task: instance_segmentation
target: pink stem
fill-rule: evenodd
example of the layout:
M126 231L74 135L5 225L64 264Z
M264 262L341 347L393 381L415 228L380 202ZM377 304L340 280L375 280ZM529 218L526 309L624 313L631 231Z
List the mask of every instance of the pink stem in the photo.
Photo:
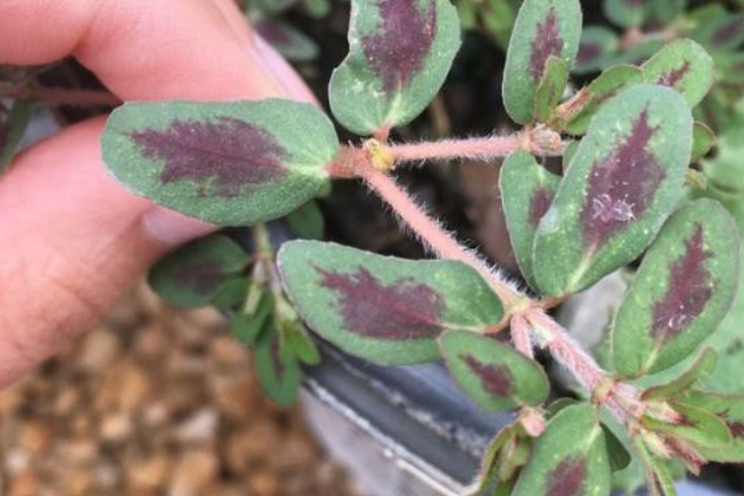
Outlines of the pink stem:
M525 315L527 320L534 326L533 331L538 335L538 339L544 342L558 362L570 371L579 382L583 388L591 394L596 390L607 377L605 372L601 369L593 358L556 322L540 310L531 310ZM618 384L612 386L603 402L621 422L627 423L642 412L636 389L626 384Z
M533 344L530 335L530 325L522 315L518 314L513 316L510 323L511 337L515 348L521 353L531 359L534 359Z
M390 144L389 148L395 162L420 161L434 159L440 160L461 159L468 159L486 161L505 157L514 152L521 150L527 150L538 155L547 156L556 156L561 154L563 149L559 142L536 138L551 138L545 130L533 136L527 132L506 136L497 136L456 140L448 140L407 144Z
M490 285L500 298L502 302L507 309L527 299L513 288L508 281L502 279L497 272L493 270L476 254L460 245L452 235L445 230L434 220L387 174L372 167L357 167L357 173L367 184L374 191L391 206L394 211L407 226L440 258L461 261L476 269Z

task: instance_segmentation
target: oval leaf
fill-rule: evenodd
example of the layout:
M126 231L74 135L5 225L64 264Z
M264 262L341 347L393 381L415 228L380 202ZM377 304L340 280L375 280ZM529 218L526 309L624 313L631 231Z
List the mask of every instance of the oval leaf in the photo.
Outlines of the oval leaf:
M694 107L701 102L710 89L713 83L713 60L704 48L692 40L684 39L675 41L665 47L642 65L648 83L670 87L681 93L685 98L690 106Z
M284 406L291 405L296 399L299 392L300 380L300 370L298 362L289 349L281 340L277 332L270 328L272 324L271 319L264 325L269 327L263 329L256 344L255 355L255 365L260 384L268 396L279 405Z
M512 120L520 124L525 124L531 121L535 104L535 91L544 75L548 59L552 56L562 59L570 69L578 52L581 33L582 14L579 0L525 0L520 9L512 34L507 54L507 59L504 71L503 90L504 104Z
M651 6L652 0L604 0L603 5L603 9L606 16L614 23L622 27L637 27L643 25L648 18L651 11Z
M367 135L379 130L407 124L424 110L440 89L449 71L460 44L460 28L456 10L448 0L352 0L351 23L348 36L350 53L332 75L329 88L330 103L333 114L344 127L358 134Z
M649 400L674 398L680 394L685 392L696 384L705 380L715 370L717 362L717 353L710 348L706 348L696 360L691 367L679 376L670 382L652 387L644 391L641 399L645 401Z
M611 469L603 430L591 405L585 403L564 408L550 421L546 430L537 441L527 466L523 470L511 496L609 496L611 485Z
M527 405L536 406L545 401L550 391L550 386L546 375L536 362L522 355L515 350L491 338L469 331L448 331L439 340L442 353L451 374L460 387L482 408L489 411L498 411Z
M538 122L547 122L554 112L563 95L568 82L569 72L566 62L562 59L557 57L551 56L548 60L544 73L536 89L533 117Z
M605 104L593 119L586 136L582 141L567 170L551 207L538 226L535 242L535 275L538 287L545 295L560 296L583 290L609 273L637 258L650 243L682 195L682 187L691 155L692 135L692 119L690 109L679 94L667 88L640 84L625 91Z
M120 107L110 115L102 141L104 159L110 172L129 189L162 205L188 215L221 225L244 225L283 216L313 198L328 180L325 166L334 160L338 147L338 141L332 124L322 112L312 105L284 100L270 99L259 102L203 103L189 102L131 103Z
M207 305L217 296L226 284L238 278L246 263L247 255L235 242L225 236L213 235L196 241L178 249L157 263L149 272L148 281L154 291L171 304L179 307L190 308Z
M706 156L716 144L717 138L712 129L704 123L698 121L694 122L693 137L692 163L697 162Z
M279 19L268 17L260 17L252 22L253 28L270 44L286 58L291 61L300 62L312 61L317 58L320 52L319 47L315 41L293 26Z
M442 261L413 261L377 255L331 243L311 241L294 241L283 245L278 256L279 269L286 289L298 312L311 328L324 338L350 353L383 365L411 364L435 360L439 355L436 339L447 330L467 330L478 331L500 322L503 316L502 303L476 271L460 262Z
M698 391L687 393L681 401L695 408L706 411L719 417L727 425L732 437L730 442L723 446L715 449L700 449L701 454L711 461L726 463L744 463L744 396L736 395L728 395Z
M533 156L526 152L517 152L507 157L501 169L499 181L499 191L501 192L503 208L512 248L514 252L524 279L531 287L536 288L533 269L533 249L535 232L540 221L549 208L561 179L538 164Z
M641 424L650 430L688 442L695 448L705 447L710 448L716 448L723 447L732 442L732 436L730 430L722 420L713 413L687 405L675 403L673 408L680 416L680 420L676 423L669 423L646 417L641 418Z
M704 20L698 23L698 28L690 35L699 42L712 50L728 50L735 49L744 42L744 14L737 14L725 13L723 15L715 16L711 15L711 19L706 22Z
M703 199L678 210L666 224L646 256L629 291L616 314L612 338L615 370L626 377L633 377L666 369L688 357L714 331L729 309L737 287L739 268L739 237L735 223L726 210L718 202Z

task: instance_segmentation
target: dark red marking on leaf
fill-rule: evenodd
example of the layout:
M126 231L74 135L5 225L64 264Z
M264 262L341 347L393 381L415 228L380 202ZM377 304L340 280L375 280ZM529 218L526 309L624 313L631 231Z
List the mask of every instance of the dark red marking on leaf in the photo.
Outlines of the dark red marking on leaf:
M585 482L587 477L587 469L585 460L581 458L565 459L554 469L548 474L547 479L548 490L545 494L552 496L579 496L583 494Z
M656 303L653 309L653 319L651 333L657 342L663 342L687 329L692 321L702 313L713 292L713 285L705 265L706 260L714 254L710 250L705 249L702 224L697 224L694 233L685 243L685 252L678 258L670 264L670 271L667 291L662 300Z
M225 281L225 276L219 263L214 260L202 260L184 266L182 270L175 276L175 282L179 285L183 286L200 295L207 295L217 289L217 287Z
M682 427L690 428L694 428L698 426L699 421L692 418L681 413L679 417L675 424Z
M417 0L382 0L379 4L380 23L375 33L366 35L361 40L363 52L368 63L372 70L383 82L383 92L392 93L407 85L422 67L433 44L436 34L437 14L434 0L426 1L427 9L424 14Z
M395 341L412 339L433 338L439 335L443 330L440 319L444 306L442 296L426 285L418 283L410 278L402 278L387 286L383 285L368 271L362 267L351 273L343 273L328 271L315 267L316 271L322 276L321 285L336 292L344 324L348 331L367 337Z
M690 61L685 61L679 68L673 69L666 73L660 76L656 84L663 86L671 87L675 87L684 77L688 72L690 68Z
M483 388L488 394L502 398L511 395L513 390L513 378L509 370L502 366L491 364L485 364L478 360L475 356L470 354L466 355L461 355L460 358L479 379Z
M129 134L146 157L164 161L165 165L160 175L162 185L187 180L198 182L203 193L212 181L221 196L230 197L241 195L246 187L274 181L286 175L288 171L282 162L286 152L274 137L259 127L233 118L223 117L213 121L174 120L165 131L155 130L136 131Z
M589 176L588 193L581 212L581 221L584 245L590 249L596 248L626 227L631 220L642 215L653 200L657 189L666 175L665 171L658 163L655 156L649 151L648 146L656 131L649 123L648 111L644 110L631 126L630 134L624 137L616 144L613 152L605 158L593 164Z
M727 425L733 437L739 439L744 439L744 422L740 421L733 422L728 422Z
M535 81L541 80L548 60L550 56L560 57L563 49L564 44L560 34L557 15L554 8L551 8L545 20L538 25L531 46L530 71Z
M537 227L540 221L547 212L550 206L554 196L554 194L549 188L540 188L534 192L530 202L529 221L532 227Z
M744 15L739 15L734 18L729 20L714 33L711 39L712 44L715 46L725 45L731 38L739 34L744 27Z
M580 44L576 60L577 64L586 64L595 60L601 56L603 52L601 44L597 43L586 42Z

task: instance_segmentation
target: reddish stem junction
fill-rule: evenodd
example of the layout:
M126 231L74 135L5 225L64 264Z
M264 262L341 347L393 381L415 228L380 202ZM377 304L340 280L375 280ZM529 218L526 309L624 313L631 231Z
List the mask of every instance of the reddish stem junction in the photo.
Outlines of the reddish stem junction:
M480 273L500 298L506 308L503 322L486 332L493 333L498 332L511 325L513 342L517 350L529 357L533 357L533 345L537 344L550 350L556 360L569 370L594 401L603 404L623 423L632 424L644 413L638 390L628 385L614 382L613 378L599 367L595 360L556 322L543 311L562 302L563 297L538 301L530 298L496 268L489 265L477 252L462 245L418 204L387 172L403 162L434 160L465 159L487 161L505 157L516 151L525 150L539 156L560 156L566 147L558 134L545 128L529 128L522 132L511 136L476 138L459 141L393 145L370 140L362 148L350 147L343 148L336 162L328 167L332 176L345 178L358 177L390 206L399 218L416 236L426 246L440 258L460 261L469 265Z

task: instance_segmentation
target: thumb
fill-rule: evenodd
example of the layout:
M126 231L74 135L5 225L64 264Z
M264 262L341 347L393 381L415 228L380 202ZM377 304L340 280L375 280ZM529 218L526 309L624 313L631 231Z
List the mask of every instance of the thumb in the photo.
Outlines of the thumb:
M75 335L91 326L112 305L123 289L133 283L149 265L177 243L210 231L214 227L166 210L126 192L109 177L101 163L100 137L105 120L96 119L69 128L18 157L13 166L0 180L0 282L0 308L0 387L14 380L50 355L60 351Z

